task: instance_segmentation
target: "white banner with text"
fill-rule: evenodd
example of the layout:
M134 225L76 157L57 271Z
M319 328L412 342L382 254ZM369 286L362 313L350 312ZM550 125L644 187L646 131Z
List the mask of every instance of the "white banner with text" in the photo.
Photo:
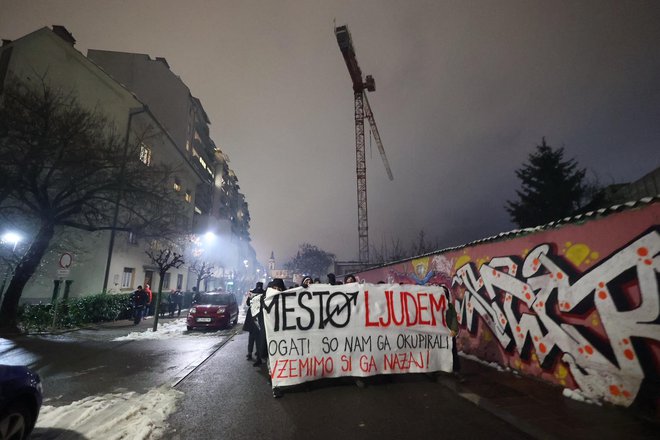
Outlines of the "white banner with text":
M270 372L273 387L293 385L322 378L348 376L370 376L380 374L423 373L437 371L452 372L452 340L444 318L449 299L445 287L390 284L351 283L343 285L315 284L306 289L301 287L281 292L269 288L262 303L270 361Z

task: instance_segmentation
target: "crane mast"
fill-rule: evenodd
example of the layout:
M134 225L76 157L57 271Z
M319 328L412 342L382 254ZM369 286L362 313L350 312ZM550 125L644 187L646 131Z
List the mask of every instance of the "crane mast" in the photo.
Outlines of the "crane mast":
M393 180L392 172L384 150L371 108L368 101L365 91L375 91L375 81L371 75L367 75L364 82L362 78L362 72L358 64L350 34L346 26L335 27L335 35L352 80L354 93L356 160L358 219L359 261L363 263L369 263L368 217L367 204L366 158L365 147L364 118L368 119L372 134L375 140L388 175L389 179Z

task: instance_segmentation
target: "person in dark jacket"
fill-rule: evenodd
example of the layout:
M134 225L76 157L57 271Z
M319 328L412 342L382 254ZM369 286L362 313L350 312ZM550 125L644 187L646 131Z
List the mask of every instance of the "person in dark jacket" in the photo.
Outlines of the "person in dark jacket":
M180 317L182 305L183 303L183 298L184 296L180 289L177 289L174 293L174 308L177 312L177 317Z
M132 298L134 310L134 325L138 325L141 321L145 308L148 303L149 299L147 292L140 285L134 293L133 292Z
M262 359L268 358L267 343L267 339L265 329L263 309L263 303L265 296L263 294L258 297L261 302L261 308L257 317L259 330L259 334L257 338L257 349L258 355L256 360L253 364L253 366L258 366L262 364ZM281 278L275 278L269 283L268 287L281 291L287 290Z
M453 368L453 372L456 376L460 378L460 359L458 355L456 340L457 335L459 330L459 325L457 317L457 313L455 309L454 305L451 300L449 300L447 309L445 313L445 316L447 327L450 331L450 335L452 339L452 348Z
M252 360L252 353L255 348L258 348L257 339L259 336L259 327L254 323L254 319L251 312L251 301L254 296L266 293L264 292L262 282L257 282L255 288L251 290L246 302L247 310L245 321L242 329L249 332L248 341L248 353L246 359L248 360ZM255 355L255 358L259 359L259 355L258 351L254 351Z

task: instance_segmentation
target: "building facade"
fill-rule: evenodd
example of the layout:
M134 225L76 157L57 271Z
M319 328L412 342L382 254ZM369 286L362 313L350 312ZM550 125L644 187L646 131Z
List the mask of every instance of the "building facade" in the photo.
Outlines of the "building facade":
M210 138L208 128L209 120L199 100L193 97L185 84L170 71L164 59L150 60L145 54L144 74L135 76L140 80L132 84L120 78L121 72L110 63L102 68L91 57L86 57L74 48L75 39L64 27L41 28L14 41L4 40L0 53L0 100L4 84L15 78L28 83L44 82L51 88L73 95L84 108L101 110L118 133L127 133L131 142L149 131L148 141L141 144L140 161L175 165L177 172L170 184L186 203L185 217L189 219L189 233L199 233L212 230L234 247L222 246L232 258L223 259L221 275L232 274L238 263L255 256L249 242L249 215L244 197L239 193L237 179L227 164L227 159ZM146 243L129 232L88 232L59 229L38 272L33 276L23 293L22 300L32 302L51 300L56 295L79 296L102 292L104 287L111 292L130 292L140 284L159 285L158 272L145 254ZM168 272L163 281L163 289L188 289L192 282L187 266ZM150 89L140 82L161 86ZM207 246L208 254L214 250Z

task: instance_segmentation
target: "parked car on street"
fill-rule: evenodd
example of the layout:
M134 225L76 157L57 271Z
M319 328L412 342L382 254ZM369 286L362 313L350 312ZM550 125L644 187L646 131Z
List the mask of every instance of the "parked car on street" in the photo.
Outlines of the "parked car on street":
M196 302L192 304L187 317L187 329L192 330L195 328L225 328L236 324L238 320L238 304L234 295L224 292L207 292L198 294Z
M18 366L0 365L0 440L24 440L29 436L35 425L42 403L42 384L39 376L24 366Z

